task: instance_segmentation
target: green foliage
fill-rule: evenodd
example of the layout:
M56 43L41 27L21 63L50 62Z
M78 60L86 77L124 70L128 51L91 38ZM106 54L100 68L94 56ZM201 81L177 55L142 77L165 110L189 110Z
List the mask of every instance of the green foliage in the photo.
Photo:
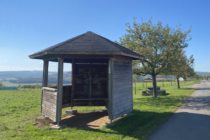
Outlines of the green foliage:
M82 140L84 139L89 140L96 139L100 140L104 139L111 140L117 140L121 139L128 140L143 140L147 139L147 136L160 125L167 120L170 115L181 105L182 99L192 94L192 89L176 89L176 86L170 86L170 84L164 84L169 86L162 87L170 93L170 95L163 97L157 98L145 97L141 96L141 92L143 89L141 85L143 83L137 83L137 93L134 97L134 112L126 117L112 124L98 130L94 129L90 129L78 127L66 128L59 130L53 130L46 128L38 128L34 125L34 121L36 117L40 115L40 95L41 91L37 89L20 89L16 91L0 91L0 140L34 140L41 139L50 140L54 139L59 140L73 139ZM89 107L82 107L81 112L86 110L91 111ZM190 83L185 83L186 85L193 84L192 82L188 82Z
M186 77L191 77L195 76L195 73L193 68L194 60L193 56L191 56L188 58L183 50L176 50L178 51L174 52L173 57L170 58L170 63L168 63L167 67L164 71L165 74L171 74L176 76L177 82L177 87L180 88L179 79L180 77L184 78L185 81L188 78Z
M0 87L3 86L3 83L0 82Z
M163 26L162 23L153 24L151 21L145 22L144 22L140 24L135 21L134 22L131 26L130 23L127 27L127 33L120 39L120 43L123 45L140 54L144 56L144 61L140 62L143 65L139 65L135 67L136 68L142 68L142 72L145 74L153 74L153 73L157 74L161 73L161 70L166 67L169 59L175 51L182 49L187 47L188 33L190 32L183 32L179 29L181 28L175 28L177 29L173 30L168 26ZM139 64L139 62L136 62L135 64Z
M187 43L190 39L189 35L190 31L191 30L189 30L185 32L183 31L178 27L175 29L170 28L168 25L164 26L161 22L154 24L150 21L139 23L135 20L132 25L128 24L127 29L127 33L120 39L120 43L123 45L140 54L143 56L143 60L134 62L133 70L135 74L148 74L152 75L153 81L153 86L156 90L156 75L162 73L164 73L167 68L175 63L171 60L173 60L174 52L181 51L189 45ZM158 91L154 90L154 94L155 98L157 96L156 92Z

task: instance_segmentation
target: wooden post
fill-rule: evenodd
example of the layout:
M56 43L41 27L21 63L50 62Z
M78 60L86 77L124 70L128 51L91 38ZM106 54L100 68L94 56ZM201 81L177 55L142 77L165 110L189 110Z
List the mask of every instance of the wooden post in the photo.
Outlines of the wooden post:
M112 113L112 74L113 64L112 60L113 62L112 58L110 58L108 64L108 115L111 122L111 124L113 120Z
M44 60L43 63L43 74L42 87L47 87L48 85L48 71L49 61L48 60ZM43 94L43 90L41 93L41 111L42 113L42 108Z
M49 61L48 60L44 60L43 67L43 77L42 86L44 87L48 86L48 71Z
M89 97L87 98L91 99L92 97L92 72L91 68L89 68L89 72L88 77L89 75L89 81L88 79L89 83ZM88 104L89 104L90 107L92 104L91 100L90 99ZM90 66L91 64L92 63L89 64ZM92 67L93 66L91 66L91 67Z
M74 87L75 83L74 85L75 81L74 83L75 77L75 72L74 71L75 67L75 63L73 58L72 61L72 85L71 98L71 109L73 109L74 103L73 101L74 95L75 90L74 92Z
M60 58L58 60L58 76L57 87L58 91L57 96L57 100L56 115L56 121L59 126L60 124L62 113L62 102L63 86L63 60L64 59Z

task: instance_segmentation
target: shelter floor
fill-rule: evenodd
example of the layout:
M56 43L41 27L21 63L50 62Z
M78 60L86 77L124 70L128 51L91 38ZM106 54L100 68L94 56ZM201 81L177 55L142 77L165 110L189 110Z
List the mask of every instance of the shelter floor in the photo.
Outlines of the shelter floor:
M109 123L110 121L108 117L107 111L99 111L95 112L81 113L79 112L74 115L70 115L66 116L62 119L61 124L64 127L78 128L89 129L97 129L102 127Z

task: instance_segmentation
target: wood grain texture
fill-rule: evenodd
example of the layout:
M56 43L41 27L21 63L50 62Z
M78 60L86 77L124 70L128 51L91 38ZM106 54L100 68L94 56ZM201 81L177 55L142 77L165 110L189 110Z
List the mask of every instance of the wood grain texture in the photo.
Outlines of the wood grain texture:
M129 113L132 112L133 108L132 88L132 65L131 60L120 58L112 58L112 64L111 62L112 67L111 71L111 98L109 98L111 101L111 107L110 109L112 113L110 114L112 115L111 118L114 119Z
M44 117L48 117L49 118L53 121L55 122L56 120L56 114L57 104L56 106L57 102L56 104L57 98L57 93L56 89L54 90L49 90L52 88L43 88L42 91L43 94L42 99L42 114Z

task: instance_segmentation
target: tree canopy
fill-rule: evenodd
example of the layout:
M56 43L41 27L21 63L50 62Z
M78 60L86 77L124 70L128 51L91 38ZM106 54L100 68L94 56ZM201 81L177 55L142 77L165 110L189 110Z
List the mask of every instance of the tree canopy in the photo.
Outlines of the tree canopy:
M188 43L187 43L190 39L189 35L190 31L191 30L189 30L185 32L183 31L178 27L174 29L171 28L167 25L164 26L161 22L154 24L150 21L139 23L135 20L132 24L128 24L127 27L126 34L120 39L120 43L125 46L138 53L144 56L144 60L142 61L138 61L134 62L134 73L139 74L148 74L152 75L153 83L154 94L155 98L157 95L156 86L157 86L156 81L156 75L160 74L165 72L168 67L173 65L175 59L173 58L174 56L174 52L184 51L184 48L188 47ZM172 68L169 69L172 70Z
M183 50L178 51L174 52L174 54L170 61L170 63L168 63L168 67L166 68L169 68L165 70L165 74L166 73L172 74L176 76L177 83L177 87L180 88L180 84L179 80L181 77L185 79L186 81L187 77L188 77L192 76L191 77L195 75L194 68L193 70L194 59L192 55L188 58Z

